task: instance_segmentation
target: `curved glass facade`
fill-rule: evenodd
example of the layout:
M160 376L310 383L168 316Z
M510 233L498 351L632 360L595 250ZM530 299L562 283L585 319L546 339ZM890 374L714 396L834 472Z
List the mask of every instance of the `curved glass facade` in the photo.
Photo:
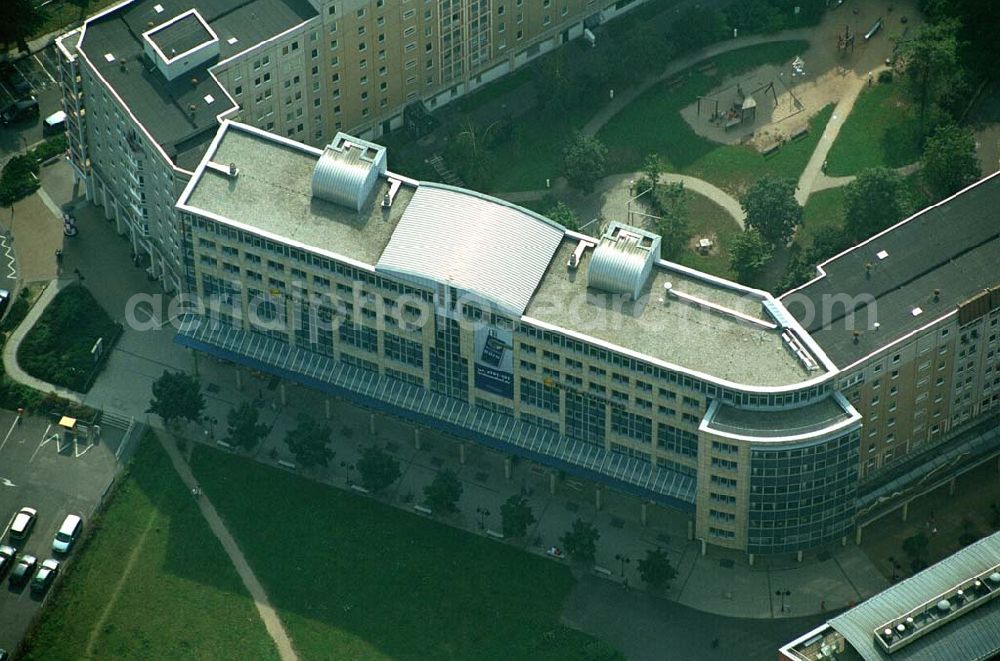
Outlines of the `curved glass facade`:
M751 459L747 551L756 554L791 552L811 548L840 537L852 530L856 498L860 431L855 430L835 437L808 443L769 446L756 445L751 448Z

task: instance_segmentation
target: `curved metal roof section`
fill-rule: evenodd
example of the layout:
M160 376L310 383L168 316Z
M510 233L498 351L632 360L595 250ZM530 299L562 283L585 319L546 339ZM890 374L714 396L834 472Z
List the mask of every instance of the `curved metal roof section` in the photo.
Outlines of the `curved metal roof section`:
M641 289L645 279L648 252L635 245L627 245L605 238L599 243L592 256L588 272L588 283L590 287L614 293L626 293L636 297L637 291Z
M370 143L339 133L333 142L325 148L314 169L312 180L312 196L357 210L363 206L371 191L375 180L384 168L384 147Z
M564 236L565 229L553 221L501 200L454 187L421 182L401 218L388 244L375 266L376 270L415 280L426 285L442 283L483 298L514 314L522 315Z

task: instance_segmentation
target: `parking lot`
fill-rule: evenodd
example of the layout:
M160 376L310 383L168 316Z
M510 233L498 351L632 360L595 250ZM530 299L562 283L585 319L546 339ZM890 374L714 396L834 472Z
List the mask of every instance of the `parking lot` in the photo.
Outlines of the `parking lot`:
M7 62L2 66L9 67L0 78L0 109L25 96L34 96L39 104L39 116L8 126L0 126L0 164L4 163L12 155L43 139L42 121L45 117L61 109L61 94L59 86L59 62L57 52L54 45L35 53ZM12 78L24 82L20 91L11 82Z
M0 410L0 525L3 531L2 543L13 546L20 552L36 556L39 563L53 555L51 545L59 526L67 514L74 513L83 515L85 528L90 524L93 514L112 481L117 467L115 452L123 434L115 429L102 429L101 438L95 445L84 440L67 442L56 425L44 417L26 417L18 424L16 414ZM15 647L45 598L32 595L28 587L12 589L5 577L0 592L0 647L9 651ZM33 507L39 514L28 539L15 543L10 540L8 529L13 515L23 506ZM65 564L60 567L60 575L66 568ZM72 560L75 550L67 556Z

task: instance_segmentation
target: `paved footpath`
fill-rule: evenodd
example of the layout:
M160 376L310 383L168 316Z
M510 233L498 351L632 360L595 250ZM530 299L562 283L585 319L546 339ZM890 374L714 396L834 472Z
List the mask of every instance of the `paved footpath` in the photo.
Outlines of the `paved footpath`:
M297 661L298 657L293 648L289 637L275 610L271 604L263 587L253 572L238 545L209 499L201 492L191 471L174 442L161 432L155 433L161 445L168 454L177 473L187 487L195 496L203 516L222 545L251 596L269 634L273 640L283 661Z

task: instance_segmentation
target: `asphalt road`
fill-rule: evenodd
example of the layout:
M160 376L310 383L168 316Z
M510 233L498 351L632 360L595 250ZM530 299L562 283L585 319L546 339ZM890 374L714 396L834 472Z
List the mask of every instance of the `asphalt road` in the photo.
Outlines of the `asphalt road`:
M103 442L90 447L62 442L56 437L47 419L38 417L25 418L20 424L15 424L16 414L0 410L0 529L3 533L2 542L37 557L39 562L54 556L50 546L59 526L67 514L74 513L83 515L86 527L118 467L113 453L121 433L108 434L110 443ZM13 589L5 582L0 585L0 648L13 650L45 598L32 595L28 587ZM12 544L7 531L13 515L24 505L38 510L38 518L27 540Z

